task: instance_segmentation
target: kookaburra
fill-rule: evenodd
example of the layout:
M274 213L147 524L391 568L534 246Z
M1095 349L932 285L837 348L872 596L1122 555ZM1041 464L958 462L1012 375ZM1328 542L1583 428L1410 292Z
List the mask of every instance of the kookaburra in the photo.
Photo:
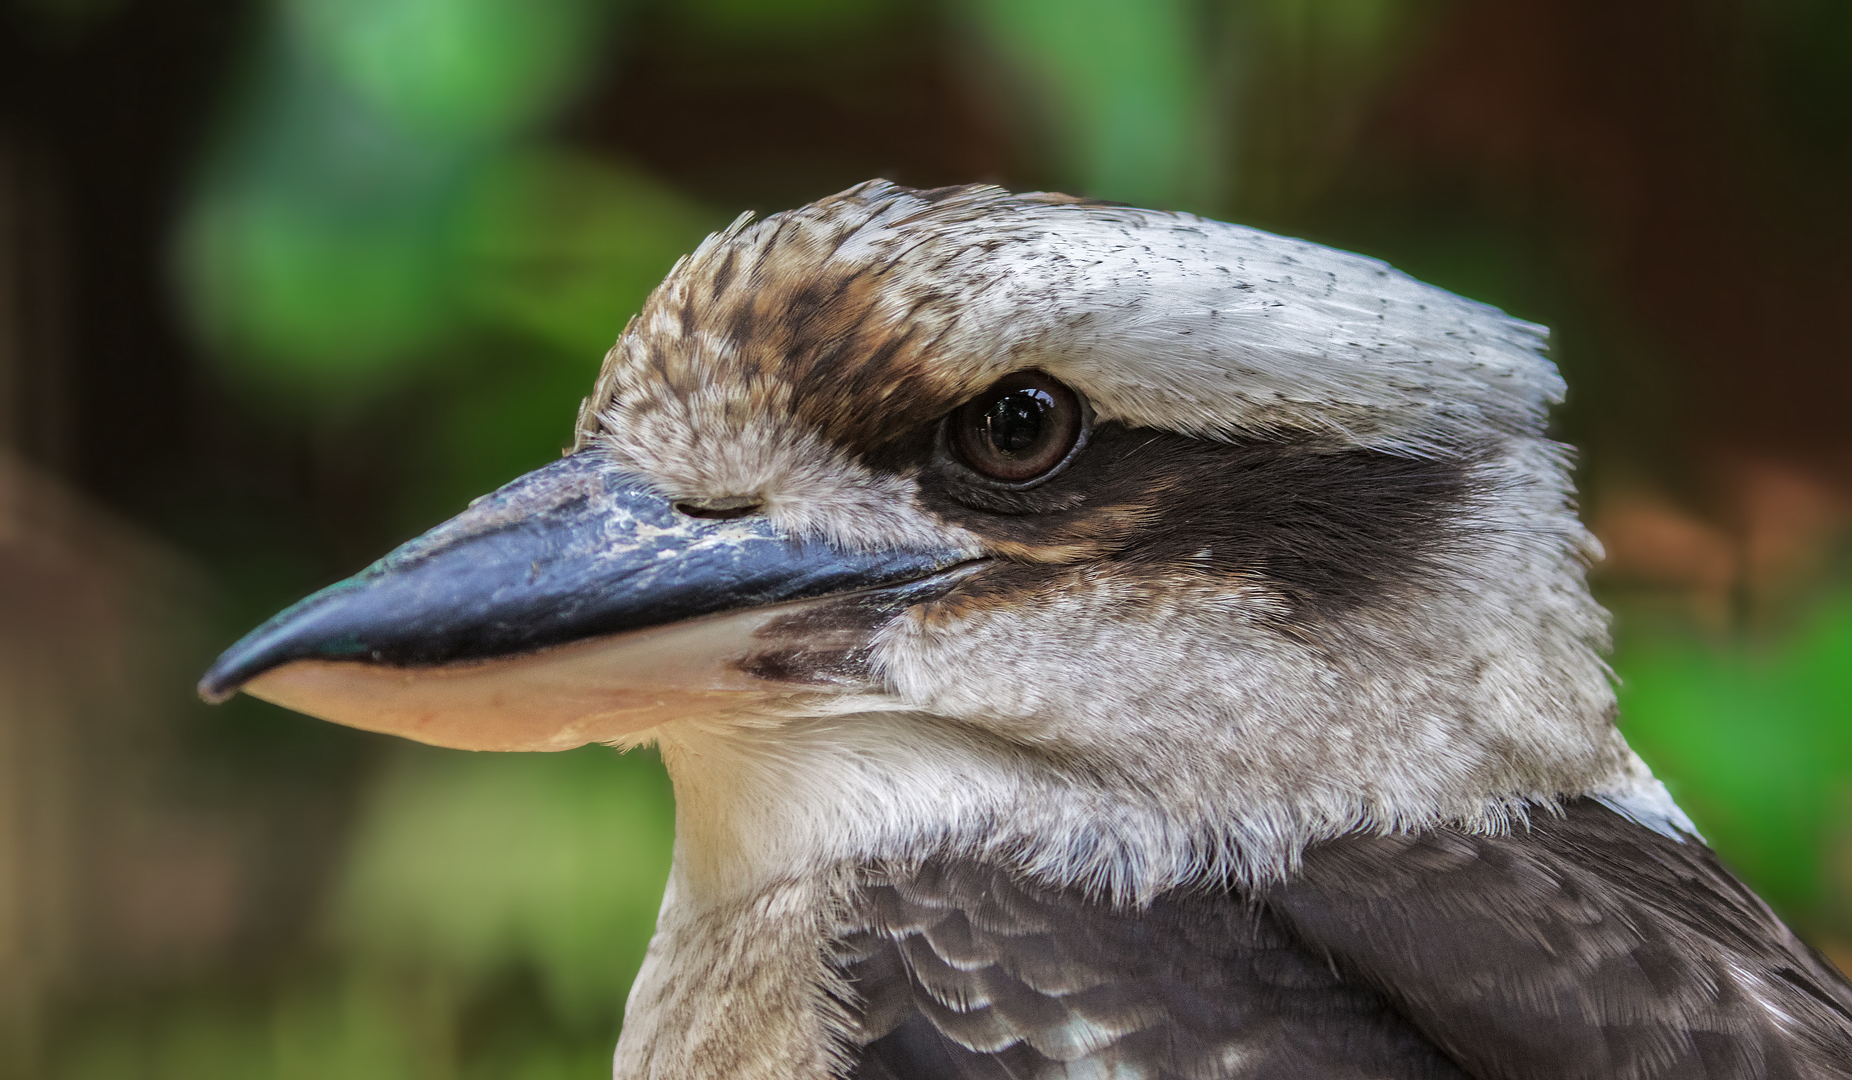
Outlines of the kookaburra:
M567 454L267 623L228 651L201 683L209 699L243 690L318 717L469 750L561 750L590 742L659 745L678 798L673 870L652 945L630 998L615 1068L625 1078L1051 1078L1803 1078L1852 1076L1852 987L1721 866L1617 729L1603 615L1584 583L1596 546L1573 513L1565 450L1543 432L1564 385L1543 354L1545 331L1352 254L1198 217L976 186L917 191L877 182L711 236L673 269L610 351Z

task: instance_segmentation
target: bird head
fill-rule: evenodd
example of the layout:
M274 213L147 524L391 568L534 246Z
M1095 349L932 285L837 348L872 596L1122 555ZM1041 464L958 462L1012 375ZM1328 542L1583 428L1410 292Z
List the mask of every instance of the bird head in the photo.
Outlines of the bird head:
M978 187L915 191L876 182L755 223L743 218L678 263L610 351L566 457L510 484L365 571L288 609L228 651L201 684L212 699L241 689L316 716L446 746L510 751L658 741L675 780L685 847L710 882L755 880L849 860L916 857L949 846L1057 878L1144 894L1205 872L1267 873L1288 866L1307 841L1348 830L1452 822L1492 829L1533 803L1649 782L1617 733L1602 648L1606 619L1583 582L1595 546L1572 512L1565 449L1544 437L1546 413L1564 387L1543 353L1545 331L1352 254L1196 217Z

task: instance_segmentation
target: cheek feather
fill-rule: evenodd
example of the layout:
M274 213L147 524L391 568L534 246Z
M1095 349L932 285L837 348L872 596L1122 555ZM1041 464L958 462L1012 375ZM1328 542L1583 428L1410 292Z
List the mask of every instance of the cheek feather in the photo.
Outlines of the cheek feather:
M1414 819L1443 812L1495 821L1514 792L1566 790L1614 762L1609 692L1593 651L1602 623L1580 580L1583 534L1566 507L1563 459L1541 439L1544 410L1561 392L1537 328L1419 284L1368 259L1193 217L973 188L914 194L876 183L714 238L675 269L613 351L597 392L598 444L681 499L754 499L781 528L857 548L929 540L971 554L970 574L899 611L849 607L790 615L740 667L742 674L817 687L835 723L863 707L916 734L943 724L1042 755L1066 746L1096 777L1141 777L1124 798L1156 800L1165 783L1208 785L1162 811L1181 821L1209 806L1246 806L1274 858L1319 823ZM1087 403L1088 433L1061 466L1022 482L976 475L942 436L942 420L1012 376L1056 379ZM1349 761L1321 774L1304 757ZM904 774L881 779L912 793Z

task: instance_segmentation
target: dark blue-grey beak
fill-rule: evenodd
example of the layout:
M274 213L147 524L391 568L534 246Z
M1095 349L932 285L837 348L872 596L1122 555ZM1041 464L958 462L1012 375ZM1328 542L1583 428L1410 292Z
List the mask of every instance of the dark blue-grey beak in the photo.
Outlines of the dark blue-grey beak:
M972 558L969 550L850 550L820 540L788 538L763 515L718 519L682 514L666 497L589 451L550 464L477 501L457 517L399 548L358 575L328 587L277 615L227 650L199 682L199 693L209 701L221 701L263 674L300 661L351 663L406 670L463 665L748 609L921 582Z

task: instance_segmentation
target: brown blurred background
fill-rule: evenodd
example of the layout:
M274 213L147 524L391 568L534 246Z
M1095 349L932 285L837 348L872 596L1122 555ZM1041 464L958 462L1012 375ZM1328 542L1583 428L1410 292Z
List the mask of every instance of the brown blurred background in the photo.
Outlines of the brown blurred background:
M1852 364L1852 5L1836 0L858 0L0 0L0 1075L26 1078L601 1077L665 871L671 809L655 762L602 752L483 758L400 745L242 700L213 711L194 702L190 683L216 650L283 603L350 572L485 490L556 455L604 349L674 258L743 209L777 211L878 175L918 187L983 180L1193 211L1348 247L1554 328L1553 350L1573 389L1558 430L1580 448L1584 511L1610 553L1596 584L1615 611L1625 729L1722 853L1814 938L1843 959L1852 931Z

